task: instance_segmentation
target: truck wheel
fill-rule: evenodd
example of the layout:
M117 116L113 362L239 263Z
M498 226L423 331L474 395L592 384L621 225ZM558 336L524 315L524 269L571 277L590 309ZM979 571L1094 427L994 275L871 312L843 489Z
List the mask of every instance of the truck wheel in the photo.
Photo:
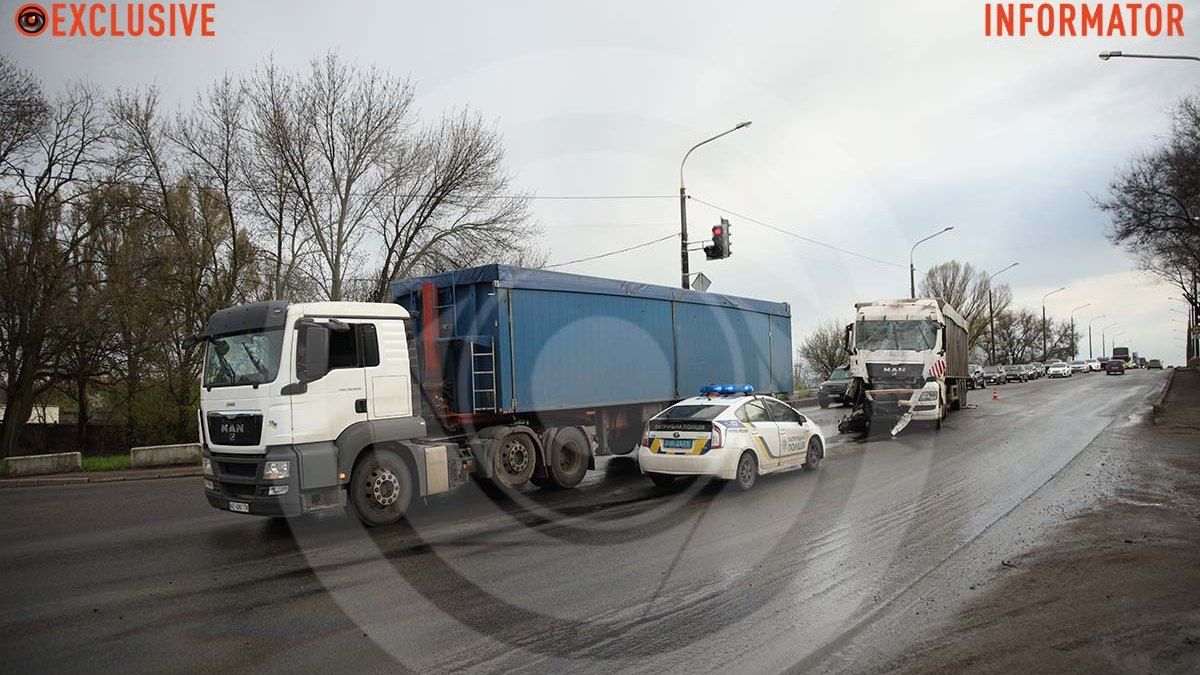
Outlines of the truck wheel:
M413 485L412 474L405 461L394 453L384 450L373 450L359 458L353 469L349 489L349 497L355 513L362 522L373 527L396 523L404 517L413 497Z
M558 487L573 488L582 481L588 469L589 445L587 438L577 427L560 428L552 439L548 454L550 459L547 473Z
M820 440L814 436L809 441L806 453L806 461L801 465L804 470L812 471L817 469L824 453Z
M512 488L519 487L528 482L532 476L536 465L536 453L534 445L528 435L521 433L510 433L501 440L493 455L492 466L493 470L492 475L494 480L501 485Z
M675 475L656 473L646 473L647 477L651 480L655 487L661 489L666 489L671 487L675 481Z
M754 486L757 480L757 473L758 469L757 460L755 454L750 451L746 451L740 456L737 467L734 482L738 489L742 491L748 491Z

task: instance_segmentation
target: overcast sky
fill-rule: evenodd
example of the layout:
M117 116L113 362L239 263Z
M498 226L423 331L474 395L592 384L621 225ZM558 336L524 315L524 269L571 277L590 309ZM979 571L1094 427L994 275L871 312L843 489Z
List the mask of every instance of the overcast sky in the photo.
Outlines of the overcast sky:
M984 38L982 2L591 2L218 2L215 39L164 40L20 38L6 25L2 47L53 89L79 77L107 86L157 85L170 105L188 103L198 89L224 73L244 74L269 56L293 68L328 49L414 79L422 114L430 119L449 107L469 105L497 123L517 185L541 196L664 195L665 199L538 200L534 207L552 262L571 260L678 232L678 162L689 145L749 118L754 125L698 150L689 161L685 181L696 198L797 233L895 264L891 266L841 254L732 216L734 257L709 264L694 254L691 267L713 279L712 291L790 302L797 332L829 316L849 321L854 301L908 296L907 260L913 242L950 224L956 229L917 248L917 269L953 258L995 271L1017 260L1021 264L1004 275L1021 303L1040 311L1042 293L1067 284L1047 305L1058 316L1090 301L1075 317L1082 323L1097 314L1094 352L1100 353L1099 326L1116 321L1121 343L1174 364L1183 361L1183 333L1173 332L1172 289L1154 284L1104 238L1106 219L1092 205L1119 166L1165 131L1171 103L1197 86L1200 65L1189 62L1098 60L1101 50L1200 53L1200 25L1193 11L1185 17L1185 39ZM677 239L561 270L671 285L679 282ZM693 239L701 238L724 212L692 201L688 211ZM21 3L4 1L6 18Z

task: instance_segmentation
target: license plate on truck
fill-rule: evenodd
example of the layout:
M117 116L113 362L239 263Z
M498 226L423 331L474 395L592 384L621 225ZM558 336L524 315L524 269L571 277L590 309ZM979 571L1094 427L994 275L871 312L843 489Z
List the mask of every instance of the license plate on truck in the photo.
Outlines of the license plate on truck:
M238 502L230 501L228 505L230 511L242 513L249 513L249 504L247 503Z

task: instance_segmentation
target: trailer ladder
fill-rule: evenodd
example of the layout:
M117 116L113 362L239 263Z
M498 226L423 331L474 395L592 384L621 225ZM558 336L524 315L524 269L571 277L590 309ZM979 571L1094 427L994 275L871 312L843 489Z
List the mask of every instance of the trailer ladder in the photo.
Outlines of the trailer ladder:
M471 374L474 412L496 412L496 386L494 348L490 345L483 345L472 340L471 347L472 372Z

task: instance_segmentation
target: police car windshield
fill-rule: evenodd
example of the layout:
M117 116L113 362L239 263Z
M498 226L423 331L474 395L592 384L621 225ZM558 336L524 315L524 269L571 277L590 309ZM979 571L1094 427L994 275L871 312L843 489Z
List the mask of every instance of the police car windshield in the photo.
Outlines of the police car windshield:
M659 419L672 420L696 420L711 421L728 406L717 404L681 404L669 408L659 415Z

